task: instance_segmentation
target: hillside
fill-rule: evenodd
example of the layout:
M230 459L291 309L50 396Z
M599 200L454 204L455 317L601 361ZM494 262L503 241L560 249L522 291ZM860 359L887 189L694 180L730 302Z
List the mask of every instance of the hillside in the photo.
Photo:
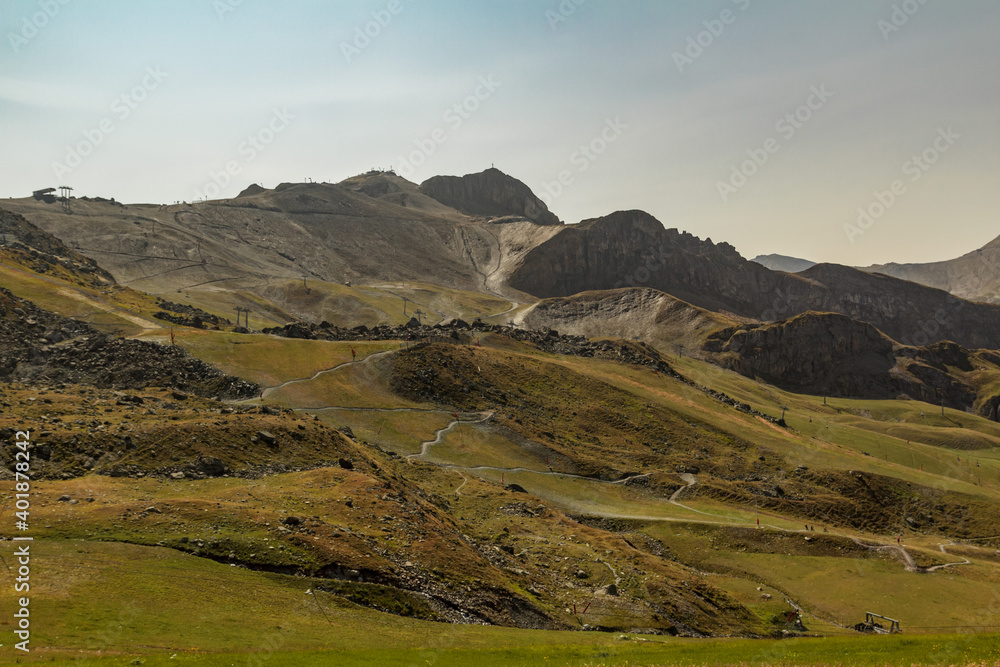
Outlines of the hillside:
M901 343L918 345L942 339L952 340L970 348L1000 348L1000 306L965 301L943 291L880 275L871 274L838 265L819 264L797 274L775 272L741 257L729 243L716 244L673 229L664 229L656 219L642 211L625 211L561 228L558 233L528 251L510 277L511 286L542 298L573 295L580 292L630 286L652 287L701 308L766 321L776 320L812 310L840 313L873 325Z
M852 401L795 394L691 357L706 340L730 346L721 356L744 359L760 373L774 359L754 352L783 327L779 347L795 339L821 348L815 337L840 330L810 315L769 326L709 312L652 289L622 289L546 300L511 315L536 330L482 322L410 322L374 328L295 322L260 333L224 326L195 326L197 314L122 287L97 289L18 265L0 265L12 288L43 296L47 309L5 292L3 325L14 371L0 383L0 430L8 435L26 423L43 425L34 436L32 535L58 585L39 584L32 601L48 621L40 637L56 656L96 655L91 640L73 630L85 613L111 616L128 654L187 660L182 648L239 653L256 644L259 623L281 625L281 651L334 651L339 657L359 648L356 637L379 627L388 654L363 658L389 664L434 636L452 637L466 647L518 641L526 664L551 654L584 664L616 655L640 661L690 648L684 637L767 637L842 634L863 617L871 594L879 595L879 609L902 617L906 628L975 624L995 578L1000 432L995 421L910 400ZM130 339L116 339L62 315L100 296L143 323ZM887 354L948 373L994 361L949 345L915 350L890 343ZM484 313L506 303L427 284L422 301ZM327 283L288 286L284 299L308 310L309 298L332 299ZM195 367L249 390L228 401L213 382L200 385ZM558 322L605 328L597 340L545 328ZM196 598L201 614L213 617L210 633L191 621L191 585L206 589ZM876 331L848 351L862 355L888 341ZM156 307L186 318L168 334ZM370 307L385 307L385 287L369 289ZM633 340L632 332L653 338L663 351ZM915 604L932 590L943 605ZM827 357L813 355L817 383ZM96 586L105 592L85 605L79 602ZM840 315L849 328L868 327Z
M102 268L92 259L68 247L58 238L42 230L19 215L0 208L0 244L14 261L30 266L33 271L40 274L59 274L71 276L82 284L97 286L113 284L115 280L113 276Z
M342 283L361 279L398 281L434 279L438 285L477 289L481 283L467 247L469 243L496 244L485 232L455 225L463 216L453 211L446 215L405 206L355 191L356 182L345 185L321 184L282 184L273 189L226 200L164 206L148 205L115 206L110 203L74 200L73 214L65 214L60 207L26 199L5 201L4 207L30 216L31 221L57 236L80 246L80 251L94 257L124 284L155 293L204 285L251 286L265 280L310 278ZM386 177L380 174L371 178L384 181Z
M905 397L971 411L995 422L1000 401L1000 354L992 350L967 350L954 343L940 342L924 346L904 346L871 325L839 314L810 312L765 325L709 312L652 289L634 288L601 292L587 292L570 297L545 299L519 313L518 324L537 329L556 329L561 332L592 337L616 336L642 339L664 352L704 359L787 390L802 393L849 398L893 399Z
M944 290L968 300L995 303L1000 303L1000 236L984 246L955 259L944 261L920 264L899 264L893 263L864 267L864 271L884 274Z
M595 337L612 337L642 340L662 350L683 354L684 350L694 353L701 349L710 333L739 324L739 319L696 307L657 290L646 288L625 288L617 290L585 292L573 296L544 299L520 312L516 320L518 324L533 329L556 329L563 333Z

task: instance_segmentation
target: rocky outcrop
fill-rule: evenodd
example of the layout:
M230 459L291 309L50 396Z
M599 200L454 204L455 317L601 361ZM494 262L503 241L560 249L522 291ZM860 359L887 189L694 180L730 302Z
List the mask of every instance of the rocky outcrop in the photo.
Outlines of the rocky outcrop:
M525 254L519 267L511 272L510 285L538 297L568 296L582 291L631 286L653 287L699 307L765 321L778 320L812 310L838 313L869 323L901 343L922 346L938 340L953 340L968 348L1000 349L1000 306L966 301L943 291L886 276L872 274L839 265L819 264L797 274L771 271L740 256L729 243L716 244L673 229L666 229L652 216L641 211L623 211L566 227Z
M807 394L853 398L888 399L903 397L934 403L942 402L956 409L974 409L982 416L995 421L998 417L991 398L978 398L976 388L965 374L990 363L995 356L987 351L972 352L954 343L944 342L924 347L901 346L869 324L839 314L808 312L787 320L759 326L745 325L725 329L711 334L702 349L713 361L751 378L757 378L787 390Z
M137 389L152 386L180 388L203 396L217 396L223 398L248 398L259 393L259 385L223 373L212 366L187 354L183 349L140 340L116 338L100 333L89 325L39 308L29 301L17 297L0 287L0 380L11 381L89 384L100 388Z
M463 176L435 176L423 182L419 187L421 192L448 206L468 215L495 217L514 216L527 219L542 225L557 225L562 223L531 190L526 184L494 168L490 168L482 172Z
M894 392L895 385L889 373L895 364L892 341L871 325L833 313L807 313L785 321L756 327L748 325L718 332L710 337L704 348L708 352L716 353L725 366L750 377L757 377L769 383L801 393L861 397L883 397Z

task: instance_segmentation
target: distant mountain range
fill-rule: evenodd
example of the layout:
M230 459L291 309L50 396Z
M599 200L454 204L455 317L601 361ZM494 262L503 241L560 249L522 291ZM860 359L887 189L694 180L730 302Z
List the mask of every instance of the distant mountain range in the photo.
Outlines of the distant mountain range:
M750 260L774 271L782 271L790 273L797 273L810 268L817 263L808 260L777 254L769 254L767 255L759 255Z
M920 264L901 264L893 263L864 267L865 271L880 273L942 289L966 299L996 303L1000 303L1000 236L981 248L951 260Z
M1000 235L985 246L954 259L928 263L898 263L878 264L857 268L870 273L878 273L944 290L964 299L992 303L1000 303ZM772 270L799 274L817 264L809 260L777 254L759 255L751 260Z

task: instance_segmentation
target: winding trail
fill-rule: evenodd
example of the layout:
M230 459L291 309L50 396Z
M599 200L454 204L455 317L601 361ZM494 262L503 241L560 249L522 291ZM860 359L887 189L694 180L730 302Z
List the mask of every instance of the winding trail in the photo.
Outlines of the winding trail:
M483 416L479 419L475 420L465 420L457 419L453 420L445 427L436 431L436 436L434 440L421 442L421 452L407 455L407 459L418 457L422 457L426 456L431 446L442 443L445 435L460 424L476 424L484 422L492 418L494 413L490 411L475 413Z
M972 564L967 558L961 561L926 567L918 566L912 556L906 550L902 545L874 545L868 544L855 537L849 538L859 546L872 550L893 552L901 558L904 564L904 568L909 572L924 573L933 572L943 568L961 565ZM944 548L947 545L939 544L939 548L941 552L947 554Z
M387 355L396 351L394 350L384 350L384 351L372 353L360 359L353 360L340 363L332 367L319 370L308 377L291 379L276 385L267 387L262 390L261 398L266 398L269 393L280 389L292 384L308 382L313 380L324 374L329 373L344 367L361 364L378 357ZM259 399L248 399L251 400L261 400Z
M468 482L468 478L462 473L458 471L454 471L462 477L463 481L461 485L455 489L455 495L460 497L460 491Z
M969 559L965 558L960 562L953 562L930 567L922 570L926 572L930 572L949 567L960 565L965 565L972 564ZM942 543L938 545L940 551L946 555L950 555L945 549L946 546L953 546L954 543Z
M686 486L678 488L670 497L667 501L673 504L690 509L683 505L677 502L677 498L685 491L691 487L697 484L697 479L693 474L687 473L679 473L678 476L688 484Z

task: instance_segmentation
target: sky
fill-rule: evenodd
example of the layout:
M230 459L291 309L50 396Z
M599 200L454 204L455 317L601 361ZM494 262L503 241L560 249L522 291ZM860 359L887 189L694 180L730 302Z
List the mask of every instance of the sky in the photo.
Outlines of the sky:
M370 2L303 0L1 0L0 5L0 198L23 197L42 187L69 185L76 195L112 197L126 203L164 203L233 197L249 183L336 182L370 169L390 169L416 183L438 174L463 175L494 166L526 183L567 224L628 208L646 210L667 226L732 244L747 258L770 252L847 265L945 260L969 252L1000 236L1000 4L994 0L508 0L378 0Z

